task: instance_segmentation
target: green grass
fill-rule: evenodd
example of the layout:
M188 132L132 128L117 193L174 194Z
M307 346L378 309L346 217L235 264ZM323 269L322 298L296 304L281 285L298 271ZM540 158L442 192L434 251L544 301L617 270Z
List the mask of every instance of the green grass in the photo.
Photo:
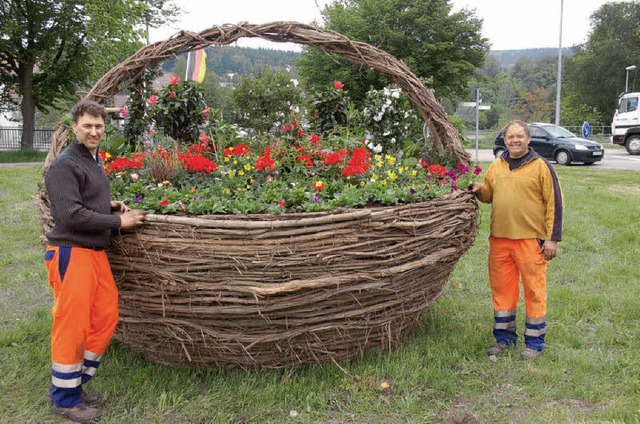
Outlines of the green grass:
M30 162L44 162L44 161L48 152L44 152L32 150L21 150L17 151L0 151L0 163L7 163Z
M640 419L640 283L638 267L640 263L640 172L587 169L580 167L557 167L566 200L565 230L558 257L549 266L547 351L533 363L519 358L519 349L512 350L494 364L488 360L484 351L491 343L492 314L486 267L489 205L481 205L480 229L472 249L460 259L441 296L423 316L421 325L390 353L369 352L363 359L340 364L346 372L331 364L280 371L246 372L242 370L172 368L155 364L113 341L91 389L105 396L103 423L429 423L433 422L532 423L639 423ZM45 399L49 378L50 295L42 262L39 225L33 200L41 174L39 167L0 168L0 232L3 241L0 264L0 416L12 422L58 423ZM524 328L522 312L518 323L520 331ZM297 418L290 418L290 411L297 411Z

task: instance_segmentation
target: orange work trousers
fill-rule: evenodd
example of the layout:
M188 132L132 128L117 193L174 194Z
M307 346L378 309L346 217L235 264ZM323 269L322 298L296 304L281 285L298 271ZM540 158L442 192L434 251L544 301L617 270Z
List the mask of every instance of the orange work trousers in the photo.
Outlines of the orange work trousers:
M78 247L48 246L45 252L45 261L48 272L49 283L53 291L54 303L52 310L53 320L51 336L52 381L50 390L55 406L70 408L82 403L82 385L92 378L113 335L118 321L118 292L105 251L88 249Z
M513 239L490 237L489 264L489 276L492 295L495 321L493 333L498 343L507 344L513 344L517 342L516 324L516 314L518 306L520 291L520 280L522 280L526 311L525 332L525 346L540 351L544 349L546 330L546 274L548 261L544 259L541 247L542 241L535 239Z

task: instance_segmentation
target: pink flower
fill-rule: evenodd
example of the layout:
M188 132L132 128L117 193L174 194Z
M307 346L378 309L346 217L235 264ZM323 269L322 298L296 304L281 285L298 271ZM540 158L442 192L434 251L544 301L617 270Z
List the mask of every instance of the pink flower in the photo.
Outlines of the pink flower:
M175 91L170 91L170 98L175 99L177 96Z
M150 128L148 132L149 136L153 136L155 134L156 130L154 128Z
M147 101L147 104L151 106L155 106L157 103L157 97L155 94L151 96L150 97Z
M127 109L123 107L122 106L119 110L119 114L124 118L128 117L129 114Z
M344 84L339 81L335 80L334 81L334 88L337 90L342 90L344 86Z
M201 114L205 116L208 116L210 112L210 107L208 107L202 111Z
M170 78L170 85L175 86L173 85L177 85L180 80L180 77L174 76Z

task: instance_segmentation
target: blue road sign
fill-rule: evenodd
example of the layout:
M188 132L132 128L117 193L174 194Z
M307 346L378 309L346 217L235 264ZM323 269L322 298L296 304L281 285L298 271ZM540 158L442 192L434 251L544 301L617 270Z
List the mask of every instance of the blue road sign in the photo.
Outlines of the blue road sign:
M582 134L584 138L588 138L591 134L591 129L590 125L586 120L583 124L582 129Z

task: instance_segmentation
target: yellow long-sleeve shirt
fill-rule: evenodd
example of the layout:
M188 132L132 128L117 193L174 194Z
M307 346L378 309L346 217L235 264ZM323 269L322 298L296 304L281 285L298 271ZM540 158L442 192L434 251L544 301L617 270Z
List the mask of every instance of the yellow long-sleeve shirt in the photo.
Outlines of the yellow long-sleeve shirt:
M493 162L486 173L482 187L476 194L478 200L487 203L492 203L490 236L514 239L537 238L543 240L561 241L562 235L562 225L564 202L562 191L555 171L549 163L531 149L526 157L518 168L510 170L509 164L505 158L501 157Z

